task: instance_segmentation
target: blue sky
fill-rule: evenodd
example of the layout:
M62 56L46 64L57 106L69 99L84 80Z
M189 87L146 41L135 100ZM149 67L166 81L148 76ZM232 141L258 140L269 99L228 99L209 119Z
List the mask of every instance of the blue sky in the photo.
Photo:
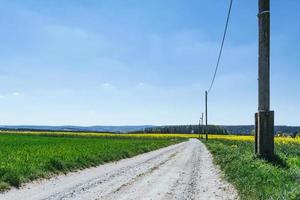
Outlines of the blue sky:
M213 73L225 21L229 0L163 0L142 1L138 0L53 0L49 1L29 0L0 0L0 124L15 125L25 124L38 125L91 125L190 124L197 123L200 113L204 111L204 92L209 86ZM240 0L234 2L229 28L219 72L214 87L209 96L209 122L213 124L252 124L257 107L257 1ZM288 1L272 1L272 51L271 72L272 80L271 107L276 111L276 124L299 125L300 101L299 67L300 41L299 7L300 2L296 0Z

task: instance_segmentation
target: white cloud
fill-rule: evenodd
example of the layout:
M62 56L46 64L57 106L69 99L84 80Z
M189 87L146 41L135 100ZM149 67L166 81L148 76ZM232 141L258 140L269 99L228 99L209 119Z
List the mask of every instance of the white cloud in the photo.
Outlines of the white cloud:
M139 82L137 85L138 88L141 88L145 86L146 84L143 82Z
M102 86L103 87L107 88L112 87L112 84L111 84L107 82L105 83L103 83Z
M104 82L106 83L102 83L100 87L101 90L102 88L102 91L109 92L119 92L118 88L116 87L112 84L108 82Z
M19 96L22 95L18 92L15 92L11 95L15 96Z
M88 111L88 113L91 117L92 116L96 115L96 112L93 110L89 110L91 111Z
M69 36L86 39L89 35L86 31L80 28L76 27L67 26L59 25L48 25L44 27L45 30L53 36L61 37L65 36Z
M141 91L146 91L148 92L153 91L157 91L160 89L158 88L154 85L148 84L150 83L143 82L139 82L138 84L137 82L136 89L137 89Z

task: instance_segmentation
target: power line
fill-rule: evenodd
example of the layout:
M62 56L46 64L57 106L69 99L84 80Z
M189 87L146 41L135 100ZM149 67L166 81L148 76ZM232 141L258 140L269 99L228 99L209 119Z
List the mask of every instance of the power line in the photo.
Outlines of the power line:
M210 86L208 90L208 94L210 92L214 84L215 80L218 70L222 54L225 40L227 32L227 30L228 26L231 13L232 6L233 0L230 0L230 4L228 12L227 17L225 28L222 40L221 47L219 53L217 62L213 78L211 82Z

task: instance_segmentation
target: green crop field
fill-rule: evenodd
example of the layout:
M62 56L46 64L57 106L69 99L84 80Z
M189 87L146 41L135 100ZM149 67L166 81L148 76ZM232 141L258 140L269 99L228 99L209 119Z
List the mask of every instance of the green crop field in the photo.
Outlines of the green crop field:
M234 140L223 138L225 139L212 139L205 142L207 146L214 156L215 161L221 168L224 172L229 182L233 183L239 192L241 199L253 200L260 199L279 199L286 200L284 199L299 200L300 198L300 147L299 138L294 140L292 139L280 139L276 143L276 151L279 157L273 161L269 162L253 157L254 142L252 141L243 140L239 141L239 138L233 138Z
M165 138L141 138L99 137L90 138L86 137L68 137L33 135L9 134L0 134L0 191L4 191L12 186L18 187L23 183L31 181L40 178L44 178L61 172L65 173L71 171L101 164L106 162L113 161L134 156L135 155L153 150L183 141L183 139Z

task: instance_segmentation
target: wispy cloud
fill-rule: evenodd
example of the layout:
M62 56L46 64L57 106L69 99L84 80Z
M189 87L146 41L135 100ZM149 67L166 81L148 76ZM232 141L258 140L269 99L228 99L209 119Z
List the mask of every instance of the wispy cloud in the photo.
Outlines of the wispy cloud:
M12 95L15 96L21 96L21 93L19 92L13 92Z
M85 39L88 38L89 34L84 30L80 28L76 27L67 26L59 25L48 25L44 27L44 30L53 36L62 37L66 37L64 36L71 37L69 36L74 37Z
M93 110L89 110L88 113L88 115L93 116L97 115L96 114L96 111Z
M110 83L106 82L102 84L102 87L107 88L112 88L114 86Z
M140 90L148 90L155 89L155 86L145 82L140 82L136 84L136 88Z
M109 82L105 82L101 84L100 88L103 92L107 92L112 93L110 92L116 93L120 93L119 87L118 89L116 86Z

